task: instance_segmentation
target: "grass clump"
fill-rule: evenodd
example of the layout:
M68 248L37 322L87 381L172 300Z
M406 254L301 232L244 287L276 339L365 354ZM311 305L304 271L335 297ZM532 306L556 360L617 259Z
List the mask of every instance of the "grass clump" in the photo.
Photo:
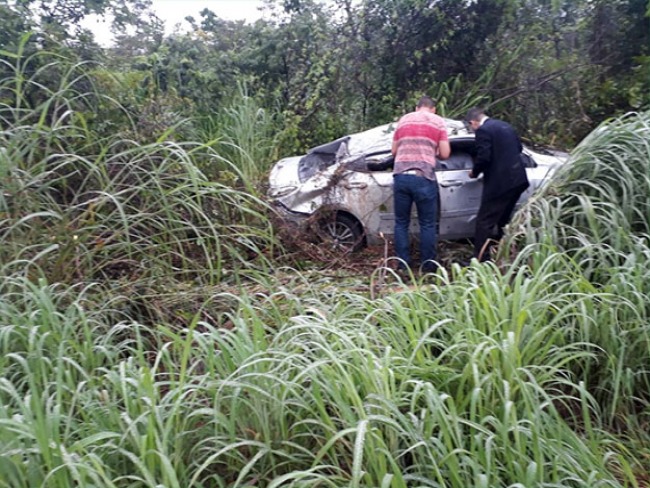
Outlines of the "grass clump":
M545 186L537 196L530 200L511 226L512 234L517 238L519 246L533 245L532 252L538 252L546 245L548 250L575 253L579 261L586 261L590 258L599 263L601 268L621 264L623 258L629 253L641 252L650 232L650 111L630 114L604 123L581 142L571 154L570 162L564 165L553 177L552 184Z
M536 271L549 255L560 253L569 265L560 262L555 271L559 276L566 275L565 281L581 283L585 294L607 297L600 306L584 306L580 314L588 319L579 327L572 327L570 339L589 346L594 352L593 356L580 364L579 373L584 385L599 406L603 425L637 448L647 456L648 448L647 425L650 401L650 378L648 366L650 357L650 340L648 326L649 301L648 272L650 213L649 199L650 191L650 112L630 114L602 125L582 142L572 154L570 162L557 173L552 182L518 214L513 223L506 248L519 250L515 265L527 263ZM612 300L622 305L615 307L608 306Z

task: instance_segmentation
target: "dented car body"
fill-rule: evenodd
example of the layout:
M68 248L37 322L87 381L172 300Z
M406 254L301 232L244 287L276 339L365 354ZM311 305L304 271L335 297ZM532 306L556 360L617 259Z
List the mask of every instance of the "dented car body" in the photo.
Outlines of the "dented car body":
M312 149L306 155L286 158L276 163L270 174L269 197L284 219L298 224L317 220L320 227L337 247L357 250L367 243L374 244L392 236L394 231L393 176L391 171L368 171L366 165L389 157L395 124L387 124L370 130L348 136ZM447 159L439 161L436 173L439 185L439 212L438 227L440 239L460 239L473 237L476 217L480 202L483 186L482 178L470 179L469 174L475 152L474 134L468 130L462 122L446 119L452 155ZM567 158L566 154L557 152L541 153L525 148L522 155L531 186L520 198L519 205L531 196ZM417 234L417 218L411 221L411 233Z

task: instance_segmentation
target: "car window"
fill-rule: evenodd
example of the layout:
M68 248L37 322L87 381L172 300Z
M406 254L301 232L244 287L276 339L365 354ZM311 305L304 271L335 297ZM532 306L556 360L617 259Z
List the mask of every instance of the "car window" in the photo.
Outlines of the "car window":
M451 153L448 159L437 161L437 171L468 170L473 167L473 156L476 152L474 139L459 139L457 140L450 140Z
M437 170L441 171L450 170L470 170L473 166L473 161L472 157L469 153L461 151L455 151L457 152L452 152L449 158L445 160L439 160L437 164Z
M448 159L437 161L437 171L456 170L468 170L473 168L473 159L472 155L474 147L473 141L456 141L452 146L452 151ZM380 167L383 160L390 155L390 151L378 151L378 152L366 155L364 165L368 164L372 171L387 171L392 170L392 166Z
M394 159L390 151L382 150L384 151L378 151L365 155L364 160L364 166L370 171L392 171L394 162Z

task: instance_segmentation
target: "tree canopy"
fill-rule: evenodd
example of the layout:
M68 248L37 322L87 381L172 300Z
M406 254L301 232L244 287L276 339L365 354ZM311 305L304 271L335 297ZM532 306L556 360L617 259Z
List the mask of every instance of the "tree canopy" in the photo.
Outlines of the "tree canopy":
M189 17L190 31L165 34L161 20L151 12L151 0L0 1L0 49L15 53L23 33L34 32L29 49L57 46L61 53L99 62L106 74L131 82L114 87L118 98L171 104L185 115L208 117L217 112L243 84L261 105L275 114L286 152L296 151L349 132L389 121L411 107L417 96L426 93L439 99L440 109L445 116L461 117L470 105L482 104L492 113L511 120L530 142L572 146L604 119L650 105L650 23L647 0L265 0L266 18L251 24L223 20L207 8L197 18ZM81 19L90 14L102 15L112 23L117 42L109 48L96 45L90 31L81 28Z

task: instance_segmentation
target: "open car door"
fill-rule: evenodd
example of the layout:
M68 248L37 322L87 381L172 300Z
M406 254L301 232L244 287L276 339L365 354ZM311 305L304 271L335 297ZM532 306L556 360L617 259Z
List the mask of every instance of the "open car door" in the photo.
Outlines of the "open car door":
M440 239L456 239L474 235L475 221L483 190L483 181L482 177L475 179L469 178L469 172L473 166L473 157L475 153L475 142L473 138L451 140L451 154L449 158L438 162L437 176L439 185L440 202L439 235Z

